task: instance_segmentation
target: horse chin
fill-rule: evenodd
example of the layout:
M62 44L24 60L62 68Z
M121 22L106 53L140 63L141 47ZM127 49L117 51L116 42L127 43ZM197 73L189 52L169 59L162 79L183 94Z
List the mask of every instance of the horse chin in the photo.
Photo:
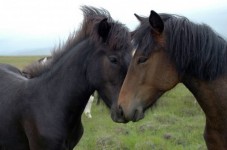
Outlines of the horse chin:
M142 111L138 109L137 109L134 114L131 120L132 122L136 122L143 119L145 115L144 116L144 112L142 109Z
M136 122L144 118L145 114L144 116L144 109L141 105L140 107L135 107L137 108L133 107L135 108L130 110L132 111L127 112L129 113L123 112L123 108L122 111L122 116L124 116L125 120L129 121Z
M132 121L132 122L136 122L144 118L145 116L144 112L149 108L151 108L153 106L163 93L164 92L159 92L155 97L150 100L150 104L149 104L146 106L141 106L137 108L134 112L133 116L130 117L132 118L128 119Z

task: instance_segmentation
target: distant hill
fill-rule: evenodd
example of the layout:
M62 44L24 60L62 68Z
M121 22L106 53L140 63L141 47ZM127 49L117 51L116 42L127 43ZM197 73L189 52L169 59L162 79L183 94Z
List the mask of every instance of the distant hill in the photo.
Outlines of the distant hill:
M45 55L49 55L51 54L51 50L53 49L50 48L45 48L43 49L24 50L18 50L4 51L0 50L0 56L38 56Z

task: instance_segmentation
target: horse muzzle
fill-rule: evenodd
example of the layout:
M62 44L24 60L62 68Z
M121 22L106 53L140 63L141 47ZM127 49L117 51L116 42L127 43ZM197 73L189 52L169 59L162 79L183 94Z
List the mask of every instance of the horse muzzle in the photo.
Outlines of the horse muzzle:
M113 121L120 123L126 123L130 121L131 121L135 122L140 120L144 118L144 113L142 107L140 107L133 109L127 110L127 111L123 109L124 108L120 105L118 106L114 109L112 109L111 116Z

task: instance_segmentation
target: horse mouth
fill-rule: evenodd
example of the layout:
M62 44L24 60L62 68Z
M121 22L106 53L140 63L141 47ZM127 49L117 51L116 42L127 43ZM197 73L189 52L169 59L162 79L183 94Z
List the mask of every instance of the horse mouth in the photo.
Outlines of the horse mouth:
M124 117L123 110L122 111L121 107L114 106L116 107L112 107L111 110L111 117L114 122L121 123L127 123L130 121L128 120Z
M122 107L120 106L114 111L112 111L111 116L113 121L117 122L118 123L128 123L129 121L136 122L144 118L144 109L141 107L140 107L133 111L130 115L126 115L123 111Z
M140 106L142 107L136 109L133 115L134 116L130 118L132 119L127 119L133 121L131 122L136 122L144 118L145 116L145 114L144 114L147 109L150 108L157 102L158 98L160 98L160 97L163 93L164 92L159 92L155 97L150 100L151 103L148 105L144 107Z
M128 123L129 121L136 122L144 118L145 116L145 112L146 110L154 105L158 99L163 93L164 92L159 92L156 96L150 99L150 103L146 105L139 105L141 106L136 105L136 107L135 107L130 110L125 112L125 110L120 105L116 107L113 109L111 114L112 120L118 123Z
M137 110L135 110L134 114L131 120L132 122L136 122L144 118L145 114L144 116L144 110L140 111L138 108Z
M117 114L113 115L113 113L111 113L111 117L114 122L121 123L127 123L130 121L128 120L124 117L121 116L121 117L115 115Z

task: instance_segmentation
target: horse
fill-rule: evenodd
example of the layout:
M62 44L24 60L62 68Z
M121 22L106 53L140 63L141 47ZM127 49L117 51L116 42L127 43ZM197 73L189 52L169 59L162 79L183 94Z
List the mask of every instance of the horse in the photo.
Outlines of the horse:
M118 95L130 62L132 49L131 36L128 28L123 24L117 21L113 20L108 11L104 9L87 6L82 6L82 10L84 17L82 24L78 31L71 34L65 44L59 46L53 50L51 61L43 65L34 65L32 70L34 76L30 79L5 68L0 67L0 145L0 149L15 150L71 150L76 146L83 134L83 126L81 122L81 116L91 94L96 90L106 105L111 108L116 104Z
M183 83L191 92L195 97L199 104L205 114L206 122L204 133L204 137L208 150L227 150L227 92L227 41L223 38L210 27L205 24L197 24L182 16L164 13L159 14L152 10L149 17L142 17L136 14L135 15L140 22L140 24L133 32L133 37L132 39L134 47L136 47L136 51L132 59L125 79L120 92L116 112L112 112L112 119L117 122L127 123L129 121L137 121L144 118L144 112L149 108L167 91L168 91L174 87L179 83Z

